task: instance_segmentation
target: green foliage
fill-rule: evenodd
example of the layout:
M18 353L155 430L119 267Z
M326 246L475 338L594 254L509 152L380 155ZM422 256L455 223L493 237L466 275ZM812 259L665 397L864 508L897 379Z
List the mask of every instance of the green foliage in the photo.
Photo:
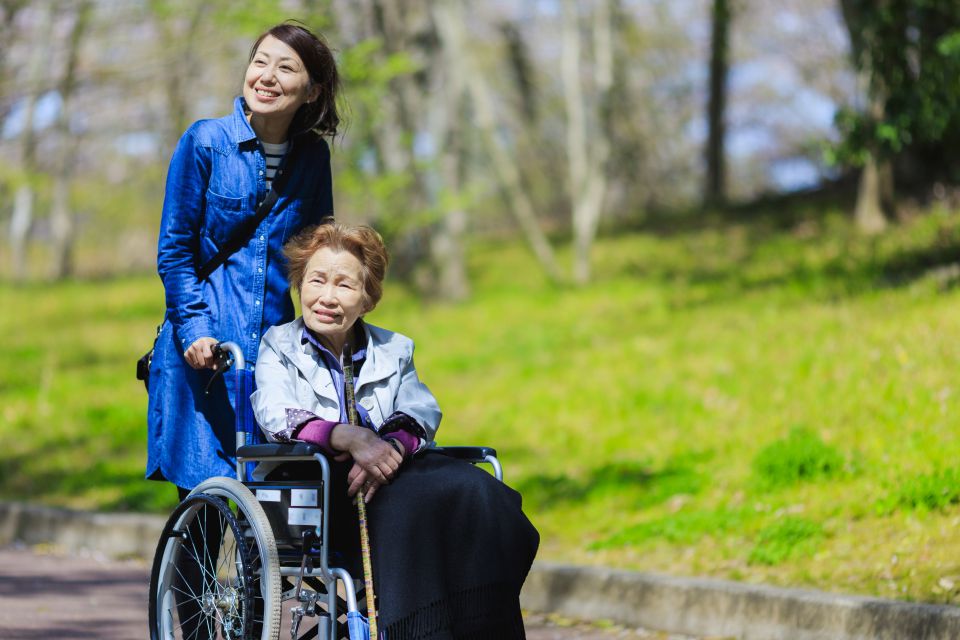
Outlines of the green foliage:
M407 231L421 227L433 220L429 211L410 211L410 203L417 200L410 195L415 185L415 176L409 171L395 171L386 166L382 148L385 111L382 104L389 99L396 79L416 73L420 67L409 54L404 52L388 53L378 38L368 38L342 50L338 64L344 86L350 87L349 102L344 101L342 110L345 116L344 136L350 138L349 144L335 145L334 172L337 177L337 209L352 218L374 223L390 246ZM403 139L401 143L411 148L411 140Z
M957 160L957 144L960 140L960 31L960 5L953 0L917 0L909 3L898 0L844 0L843 6L853 44L854 63L869 77L871 98L877 107L860 112L845 108L838 113L836 122L844 142L831 153L832 160L861 165L865 153L893 156L909 149L927 165L928 179L944 176L958 178L956 170L949 165Z
M921 511L944 510L953 505L960 504L960 469L953 467L937 470L931 473L908 476L898 478L895 486L886 497L879 502L878 508L881 513L889 513L897 509L917 510Z
M777 565L789 559L812 556L815 552L824 535L823 526L810 520L798 517L786 517L761 530L757 537L755 544L747 557L750 564Z
M818 435L806 428L794 427L786 438L773 442L760 451L753 461L753 470L762 485L773 488L788 486L804 481L834 478L842 474L844 469L844 457L837 449L825 443Z
M282 6L274 0L245 0L241 3L230 0L216 0L216 6L210 8L214 22L222 32L235 33L247 38L254 38L267 29L288 19L294 19L303 23L312 30L322 31L329 28L331 11L329 6L317 6L311 10L302 10L293 14L288 7ZM329 5L327 1L322 5Z

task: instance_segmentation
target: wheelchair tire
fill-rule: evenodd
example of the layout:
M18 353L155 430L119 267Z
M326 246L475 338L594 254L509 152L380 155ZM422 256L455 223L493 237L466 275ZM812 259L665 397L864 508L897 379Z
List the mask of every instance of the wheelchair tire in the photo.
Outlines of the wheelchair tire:
M172 639L190 637L217 637L248 640L251 636L254 603L252 555L234 514L223 499L203 494L194 494L180 504L167 522L156 553L151 577L149 618L152 638Z
M200 483L174 511L166 525L157 550L151 575L149 620L151 640L178 640L185 633L173 621L176 616L185 615L175 600L194 600L194 608L198 605L214 632L207 635L192 633L186 637L235 638L245 640L275 640L279 637L281 604L279 563L272 529L258 501L243 484L232 478L218 477ZM191 541L192 549L203 548L210 543L211 534L198 535L196 522L201 513L209 513L209 509L215 509L221 524L224 548L235 557L235 562L225 562L223 557L218 557L216 575L208 574L214 588L207 584L199 595L182 588L185 578L178 578L181 553L185 547L184 538L205 538ZM223 616L225 602L247 598L239 618Z
M224 477L213 477L196 486L192 493L200 492L216 496L233 503L244 530L244 535L258 558L256 574L257 579L254 599L258 619L262 619L262 632L258 635L251 636L252 640L278 640L280 633L281 604L281 590L280 565L274 534L270 523L259 502L246 486L234 478Z

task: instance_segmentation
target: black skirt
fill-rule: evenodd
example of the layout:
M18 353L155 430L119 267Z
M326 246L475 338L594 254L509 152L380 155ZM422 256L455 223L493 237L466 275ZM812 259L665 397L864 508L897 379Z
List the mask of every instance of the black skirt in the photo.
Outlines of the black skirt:
M379 627L387 640L508 640L525 638L518 596L538 548L539 534L521 510L521 495L475 465L434 453L423 453L406 461L393 483L380 488L367 507ZM356 508L346 496L346 475L351 463L332 463L331 503L331 564L347 568L356 577L361 578Z

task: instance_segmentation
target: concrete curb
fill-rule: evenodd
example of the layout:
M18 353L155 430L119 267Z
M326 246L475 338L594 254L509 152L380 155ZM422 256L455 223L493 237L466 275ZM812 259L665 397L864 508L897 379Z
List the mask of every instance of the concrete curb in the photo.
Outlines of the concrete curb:
M0 545L8 545L17 542L29 544L51 544L70 549L83 550L115 558L141 557L148 559L153 557L166 518L161 516L138 514L114 514L85 512L13 502L0 502Z
M580 567L538 562L529 575L521 599L524 608L534 611L555 612L572 617L598 620L607 619L624 625L697 636L732 637L744 640L858 640L875 639L944 640L960 638L960 608L895 601L798 589L788 589L703 578L686 578L593 567Z
M675 577L637 572L536 562L521 593L522 606L528 610L590 620L609 620L623 625L697 636L737 638L744 640L859 640L876 639L944 640L960 638L960 608L903 602L798 589L787 589L710 579ZM11 502L0 502L0 546L19 541L29 544L55 544L71 549L82 549L112 557L135 557L152 558L165 518L161 516L89 513Z

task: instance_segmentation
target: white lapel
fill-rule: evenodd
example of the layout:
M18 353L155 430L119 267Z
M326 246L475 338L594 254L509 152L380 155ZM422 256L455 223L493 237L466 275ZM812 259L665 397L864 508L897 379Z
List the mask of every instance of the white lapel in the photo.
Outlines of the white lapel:
M366 360L363 368L361 369L357 384L358 393L364 386L388 378L398 372L396 364L398 354L391 347L390 343L383 340L381 334L383 330L365 323L367 337Z
M283 337L284 343L283 352L287 354L291 362L300 372L317 394L339 403L331 374L325 366L318 366L317 361L312 352L312 346L301 344L301 338L304 325L301 317L287 325Z

